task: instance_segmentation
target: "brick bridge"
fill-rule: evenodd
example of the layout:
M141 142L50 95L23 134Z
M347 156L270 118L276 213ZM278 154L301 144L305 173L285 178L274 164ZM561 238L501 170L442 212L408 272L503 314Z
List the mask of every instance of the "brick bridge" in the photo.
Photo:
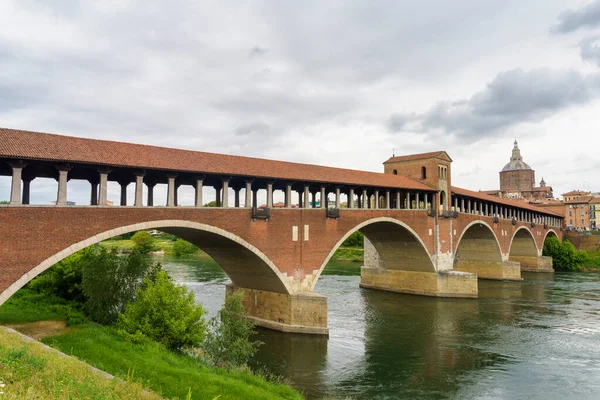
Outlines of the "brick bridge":
M233 282L228 291L244 288L246 309L259 325L283 331L327 333L327 299L312 290L335 250L356 230L365 234L365 264L361 272L361 287L439 297L478 297L477 279L521 280L521 271L552 272L552 260L541 256L543 244L548 234L562 238L562 217L523 202L502 199L451 186L451 158L443 151L387 159L384 174L311 165L87 139L0 128L0 175L12 177L10 204L0 206L0 304L37 275L74 252L119 234L146 229L158 229L191 241L216 260ZM43 177L58 181L56 205L29 205L32 180ZM71 207L67 201L68 181L85 180L90 183L90 205ZM177 191L182 184L195 188L195 206L178 206ZM121 184L121 206L108 205L107 181ZM166 205L154 205L154 189L157 184L166 189ZM203 193L214 190L215 207L203 207ZM127 185L135 185L133 204L127 200ZM259 195L266 204L258 204ZM274 206L276 198L284 200Z

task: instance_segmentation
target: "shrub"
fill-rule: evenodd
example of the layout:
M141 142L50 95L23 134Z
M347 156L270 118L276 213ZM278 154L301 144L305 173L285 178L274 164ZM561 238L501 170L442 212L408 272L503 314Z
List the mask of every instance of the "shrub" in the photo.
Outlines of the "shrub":
M150 233L146 231L139 231L134 234L131 239L135 244L134 248L140 252L146 254L154 250L154 239Z
M364 235L359 231L357 231L353 233L343 242L342 247L360 247L362 248L364 244Z
M70 256L59 262L47 270L29 283L29 288L37 292L51 294L67 300L83 303L85 298L82 287L82 280L83 272L81 260L85 253L91 250L85 249Z
M573 244L570 241L566 240L562 242L556 237L552 236L547 238L544 243L543 254L545 256L549 256L553 258L553 265L556 270L563 271L576 271L584 264L591 262L590 256L586 252L577 250Z
M111 324L115 322L118 316L124 309L126 304L132 301L144 278L149 275L154 273L153 270L160 268L160 264L153 264L148 257L135 250L126 257L119 257L115 251L108 251L104 248L96 247L82 257L83 271L82 288L87 299L85 307L88 313L93 320L102 324Z
M245 318L245 313L242 302L244 294L242 290L239 290L228 296L223 307L215 317L210 320L210 327L203 348L207 355L211 358L214 363L228 368L246 365L249 360L256 352L262 342L258 341L252 341L251 336L255 334L254 323Z
M199 346L205 338L206 332L206 323L204 319L205 312L201 305L196 304L193 294L185 287L174 283L167 273L161 270L157 270L152 278L146 277L134 301L127 305L123 313L119 317L117 325L121 334L135 342L142 341L145 336L163 344L168 348L175 350L180 350L187 347Z
M182 239L177 239L173 245L173 248L172 248L174 255L179 257L182 256L194 254L198 251L197 247L191 243Z

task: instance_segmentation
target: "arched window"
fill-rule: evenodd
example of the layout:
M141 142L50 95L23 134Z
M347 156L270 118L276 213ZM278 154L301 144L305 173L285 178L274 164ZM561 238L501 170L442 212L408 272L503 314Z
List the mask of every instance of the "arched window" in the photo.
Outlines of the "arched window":
M395 175L399 174L398 173L398 172L395 168L393 171L394 176Z
M421 169L421 179L427 179L427 171L425 166L424 165Z

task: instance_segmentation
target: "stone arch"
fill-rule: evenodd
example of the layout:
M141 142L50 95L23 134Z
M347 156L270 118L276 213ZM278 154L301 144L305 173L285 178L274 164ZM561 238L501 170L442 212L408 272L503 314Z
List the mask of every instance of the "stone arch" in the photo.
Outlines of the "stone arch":
M512 237L509 249L509 257L538 257L540 250L537 246L533 234L527 227L521 226L515 232Z
M503 261L502 253L500 244L490 225L481 220L477 220L466 226L459 239L456 247L454 265L461 261L472 261L499 262Z
M379 254L381 260L386 268L391 269L428 272L435 272L435 266L424 242L412 228L403 222L393 218L385 217L368 219L349 230L333 247L318 270L313 273L313 279L310 285L310 290L313 290L323 270L335 252L348 237L357 231L361 231L373 245Z
M161 220L138 223L106 231L74 244L47 259L23 275L0 294L0 305L27 283L53 265L72 254L89 246L118 235L141 230L158 229L178 236L191 242L201 248L214 259L225 271L235 286L245 288L288 294L293 292L290 279L283 275L271 260L257 248L236 235L222 229L206 224L180 220Z
M554 229L548 229L543 239L542 245L542 249L540 250L543 250L543 246L547 238L551 235L552 235L558 239L560 239L560 237L556 232Z

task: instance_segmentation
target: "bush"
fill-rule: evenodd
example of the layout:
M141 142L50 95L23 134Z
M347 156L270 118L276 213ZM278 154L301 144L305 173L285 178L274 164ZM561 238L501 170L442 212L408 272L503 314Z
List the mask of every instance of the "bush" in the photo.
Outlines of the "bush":
M176 285L165 271L158 270L152 278L146 277L141 288L137 294L135 300L127 305L123 313L119 317L117 325L120 333L134 342L139 342L147 337L163 344L168 348L175 350L180 350L187 347L199 346L205 338L206 332L206 323L204 319L205 312L201 305L196 304L193 294L187 290L184 286Z
M172 252L173 250L174 255L179 257L182 256L194 254L198 251L198 247L197 247L191 243L182 239L177 239L173 245Z
M591 262L591 258L586 252L577 250L573 244L570 241L566 240L562 242L556 237L552 236L547 238L544 243L543 255L552 257L553 261L553 265L556 270L563 271L577 271L583 265Z
M223 307L215 317L210 320L210 327L203 348L206 353L212 360L215 364L230 368L246 365L249 360L256 352L262 342L258 341L252 341L251 336L255 334L254 323L245 318L245 313L242 302L244 294L242 290L239 290L228 296Z
M41 274L29 283L28 287L37 292L51 294L67 300L83 303L85 298L82 287L82 280L83 272L81 260L88 248L70 256L59 262Z
M362 248L364 244L364 235L359 231L357 231L353 233L343 242L342 247L360 247Z
M126 304L132 301L143 280L143 278L154 273L154 270L160 268L160 264L153 264L149 258L136 250L126 257L119 257L115 251L108 251L103 248L95 247L92 251L85 253L81 260L83 267L83 276L82 283L83 291L87 299L85 306L89 315L93 320L102 324L111 324L115 322L118 316L124 309Z
M143 254L146 254L154 250L154 239L150 233L146 231L139 231L134 234L131 239L135 244L134 248Z

